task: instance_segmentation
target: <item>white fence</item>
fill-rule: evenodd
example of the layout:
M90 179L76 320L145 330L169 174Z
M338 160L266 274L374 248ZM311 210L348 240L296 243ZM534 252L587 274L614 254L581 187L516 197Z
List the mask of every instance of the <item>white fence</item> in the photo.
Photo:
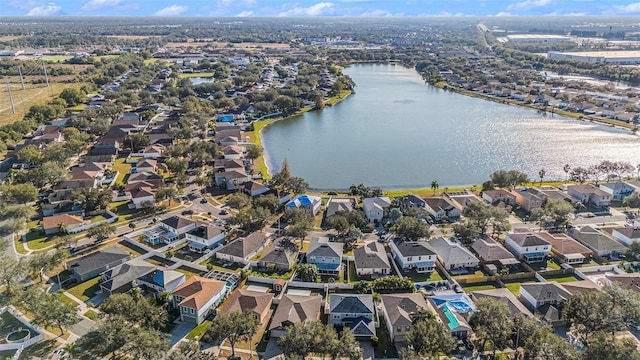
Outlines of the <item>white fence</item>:
M102 224L109 223L113 223L117 221L118 220L118 216L114 213L109 210L105 210L105 214L109 216L109 218L93 223L88 224L73 228L67 229L68 233L72 234L81 232L82 231L87 230Z
M24 319L20 315L13 312L10 308L5 307L5 308L0 309L0 314L8 312L18 320L24 325L24 329L27 329L31 332L37 333L37 335L31 337L27 340L22 342L8 342L0 345L0 351L4 351L17 350L28 347L38 342L44 338L43 333L36 328L32 326Z

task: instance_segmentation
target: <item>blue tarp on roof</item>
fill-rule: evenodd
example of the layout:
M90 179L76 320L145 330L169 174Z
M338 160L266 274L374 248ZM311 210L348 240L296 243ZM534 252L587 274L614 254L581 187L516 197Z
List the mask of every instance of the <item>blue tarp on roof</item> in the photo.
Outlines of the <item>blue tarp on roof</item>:
M298 195L292 200L287 204L287 206L292 207L298 207L302 206L307 207L312 207L313 205L313 198L308 195Z
M476 309L473 303L469 297L465 294L451 294L447 295L440 295L431 297L432 300L436 305L439 308L446 305L450 310L460 313L467 313Z

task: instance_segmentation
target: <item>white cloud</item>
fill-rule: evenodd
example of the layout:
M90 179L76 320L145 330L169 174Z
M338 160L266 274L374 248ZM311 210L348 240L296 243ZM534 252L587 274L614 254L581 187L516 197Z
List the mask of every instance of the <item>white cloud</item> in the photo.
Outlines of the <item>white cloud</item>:
M495 15L496 16L512 16L512 14L508 12L500 12Z
M218 6L222 6L226 7L230 6L239 7L244 7L255 6L256 4L256 0L221 0L218 2Z
M155 13L155 16L179 16L183 14L188 8L189 7L185 6L176 5L175 4L164 8L160 10Z
M368 11L360 14L359 16L368 17L377 17L388 16L392 16L392 13L388 12L390 11L380 9L376 9L374 10Z
M27 16L49 16L57 14L62 8L54 3L52 2L46 5L38 6L31 9L30 10L27 14Z
M320 2L308 7L296 7L290 10L285 11L280 13L279 16L313 16L330 15L334 13L335 9L334 4L330 2Z
M640 2L635 2L637 3L633 3L625 5L621 5L615 6L616 11L619 13L627 14L640 13Z
M252 15L253 13L253 11L243 11L239 13L235 16L240 17L248 17Z
M553 3L553 0L525 0L525 1L517 3L512 4L507 7L507 10L512 11L527 11L532 9L544 7L549 5Z
M123 0L92 0L82 5L82 10L86 10L84 11L91 10L96 10L105 7L115 7L120 5L122 1Z

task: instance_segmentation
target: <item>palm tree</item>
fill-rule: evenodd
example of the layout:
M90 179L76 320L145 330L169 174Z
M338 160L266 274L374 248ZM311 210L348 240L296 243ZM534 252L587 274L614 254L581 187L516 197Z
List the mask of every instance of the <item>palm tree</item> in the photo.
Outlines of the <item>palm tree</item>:
M433 180L431 183L431 188L433 189L433 193L435 196L436 191L439 187L439 185L437 180Z
M58 224L58 231L62 234L67 234L67 226L66 224L61 222L61 223Z
M571 169L570 165L569 164L565 164L563 168L563 169L566 174L566 181L570 180L569 179L569 173Z
M538 173L538 174L540 178L540 186L542 186L543 179L546 173L547 172L543 169L541 169Z

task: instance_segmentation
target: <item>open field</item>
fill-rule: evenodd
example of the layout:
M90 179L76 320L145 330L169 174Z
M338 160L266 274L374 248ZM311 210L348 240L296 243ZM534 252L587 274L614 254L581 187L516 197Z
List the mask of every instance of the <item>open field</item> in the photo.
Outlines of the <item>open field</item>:
M193 73L181 73L177 76L180 78L187 78L202 77L204 78L211 77L215 76L213 72L195 72Z
M68 55L48 55L46 56L42 56L42 58L45 62L56 63L65 61L72 58L72 56Z

